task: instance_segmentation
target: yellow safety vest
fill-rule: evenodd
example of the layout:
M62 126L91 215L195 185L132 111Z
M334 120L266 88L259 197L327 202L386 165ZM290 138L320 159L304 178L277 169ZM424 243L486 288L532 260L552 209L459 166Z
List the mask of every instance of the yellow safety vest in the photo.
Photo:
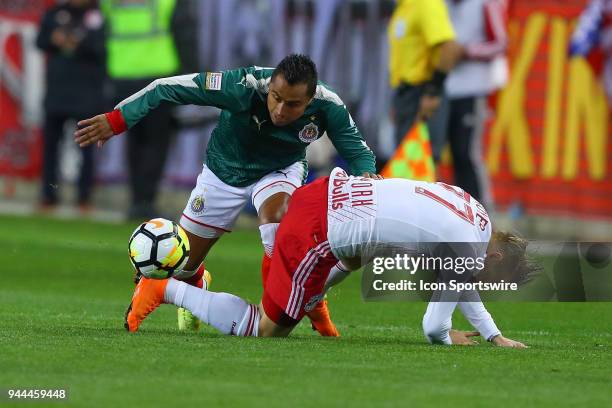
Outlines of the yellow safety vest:
M172 16L176 5L176 0L102 0L101 8L107 21L108 31L107 44L107 66L110 77L116 79L129 79L166 76L176 73L179 69L179 59L170 29Z

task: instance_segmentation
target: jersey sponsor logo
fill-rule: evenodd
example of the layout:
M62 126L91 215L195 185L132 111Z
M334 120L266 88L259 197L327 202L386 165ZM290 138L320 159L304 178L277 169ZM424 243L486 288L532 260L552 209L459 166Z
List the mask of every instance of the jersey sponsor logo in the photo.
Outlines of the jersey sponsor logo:
M298 135L300 140L306 143L310 143L316 140L317 140L319 133L318 126L312 122L304 126L304 128L300 131Z
M325 294L317 294L319 295L312 296L305 306L304 305L304 310L305 312L309 312L313 310L319 302L323 299L324 295Z
M206 73L205 88L207 90L221 90L223 72L208 72Z
M195 214L200 214L204 212L205 208L205 200L203 195L199 194L194 197L191 201L190 206L191 211Z

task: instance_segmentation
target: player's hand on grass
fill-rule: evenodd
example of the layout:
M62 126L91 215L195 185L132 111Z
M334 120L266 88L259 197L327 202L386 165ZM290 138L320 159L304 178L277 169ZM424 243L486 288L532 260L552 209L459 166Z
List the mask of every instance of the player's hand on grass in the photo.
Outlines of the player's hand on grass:
M472 338L475 337L480 336L480 333L475 331L469 332L450 329L449 334L453 345L465 345L469 346L478 344L478 342Z
M524 349L522 348L527 348L529 347L520 342L510 339L506 338L501 335L499 335L494 337L491 341L493 344L500 347L519 348Z
M368 172L364 172L362 175L362 177L378 180L380 180L384 179L383 176L382 176L378 174Z
M98 147L100 147L109 139L115 135L105 114L100 114L88 119L82 120L78 122L79 129L74 133L75 141L81 147L85 147L97 142Z

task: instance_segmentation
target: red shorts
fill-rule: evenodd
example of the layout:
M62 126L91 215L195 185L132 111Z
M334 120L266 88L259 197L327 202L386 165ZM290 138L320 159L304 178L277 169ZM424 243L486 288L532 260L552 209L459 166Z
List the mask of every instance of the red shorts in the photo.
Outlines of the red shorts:
M330 246L327 240L327 211L328 177L317 180L296 190L293 194L287 210L277 231L269 275L266 282L262 303L267 316L278 324L285 326L295 325L322 299L324 286L330 270L338 261L331 252Z

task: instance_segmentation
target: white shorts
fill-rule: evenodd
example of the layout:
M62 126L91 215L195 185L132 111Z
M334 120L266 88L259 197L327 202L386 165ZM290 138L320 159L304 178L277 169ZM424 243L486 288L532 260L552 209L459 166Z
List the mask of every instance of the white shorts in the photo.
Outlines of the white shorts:
M198 176L196 185L193 190L180 220L180 225L189 232L204 238L214 238L231 231L238 216L248 199L251 199L257 213L266 199L277 193L283 192L290 195L305 182L308 170L306 164L300 161L294 163L286 168L269 173L253 184L245 187L234 187L223 182L204 164L202 173Z

